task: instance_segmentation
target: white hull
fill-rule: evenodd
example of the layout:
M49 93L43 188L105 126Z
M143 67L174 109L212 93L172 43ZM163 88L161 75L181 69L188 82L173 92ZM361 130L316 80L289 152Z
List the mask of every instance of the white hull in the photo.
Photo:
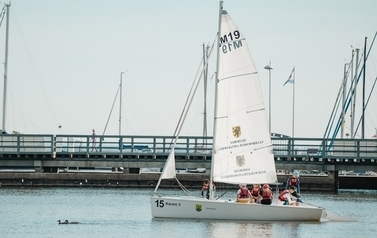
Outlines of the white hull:
M171 218L194 219L205 219L228 220L241 220L264 221L319 221L326 218L326 211L322 208L306 204L300 203L300 206L295 206L277 205L273 203L272 205L264 205L252 203L238 203L234 201L222 200L217 200L211 201L204 198L192 197L167 197L151 196L151 204L152 216L155 218Z

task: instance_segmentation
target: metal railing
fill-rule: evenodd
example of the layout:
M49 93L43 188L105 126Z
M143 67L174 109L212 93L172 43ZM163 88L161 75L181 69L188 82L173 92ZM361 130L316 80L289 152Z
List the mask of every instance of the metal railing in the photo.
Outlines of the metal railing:
M135 135L123 136L99 136L93 137L90 135L59 135L19 134L5 134L0 136L0 155L9 154L57 154L61 153L78 154L93 154L97 153L104 154L168 154L170 150L175 137L171 136L139 136ZM334 139L312 138L272 138L274 156L282 159L302 157L313 158L359 159L372 160L377 159L377 139ZM213 137L191 136L183 136L178 139L175 149L175 154L211 156Z

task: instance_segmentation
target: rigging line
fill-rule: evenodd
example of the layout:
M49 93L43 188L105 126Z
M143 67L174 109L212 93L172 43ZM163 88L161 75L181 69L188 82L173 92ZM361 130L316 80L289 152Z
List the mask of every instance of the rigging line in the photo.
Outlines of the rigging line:
M188 102L187 106L187 110L185 110L183 111L183 115L181 115L182 120L181 123L179 123L177 127L176 134L175 138L172 140L173 144L172 146L174 147L177 142L179 136L185 120L187 116L189 109L193 101L193 99L198 87L201 80L199 79L201 79L204 72L204 69L203 69L200 76L198 80L193 80L198 82L196 84L194 90L190 99ZM189 90L191 91L193 88ZM212 52L212 51L213 50L209 51ZM186 109L186 106L185 107Z
M348 80L348 78L353 67L354 64L353 59L354 61L353 57L352 59L348 64L348 68L343 77L343 79L341 83L341 86L339 90L338 95L334 104L334 106L327 126L325 132L324 138L328 138L330 135L332 128L337 117L336 113L337 113L339 106L342 105L342 112L344 107L348 108L347 102L352 100L351 99L354 86L356 76L354 76L351 80L351 84L347 93L345 101L345 102L344 106L342 101L341 103L341 98L343 86L344 84L344 80ZM337 119L340 120L341 116Z
M343 126L350 131L351 130L350 127L349 127L346 125ZM355 136L357 135L359 138L360 136L356 131Z
M326 128L324 138L328 138L330 135L332 128L337 117L336 116L336 111L337 113L339 107L342 103L340 99L341 99L342 91L344 83L344 80L347 80L349 75L349 71L352 69L353 65L353 58L348 64L348 68L344 77L343 75L343 79L341 83L341 87L340 88L335 102L334 105L328 124ZM349 100L352 90L354 82L354 78L352 78L351 84L348 91L345 101L346 104L344 105L341 106L344 108Z
M340 100L341 90L342 92L342 87L341 87L335 104L330 118L329 124L331 125L328 132L327 137L324 138L327 138L328 137L330 133L336 119L337 119L336 115L335 115L342 103ZM331 124L330 122L331 120ZM340 116L341 118L341 115Z
M195 94L197 88L199 84L204 73L204 70L208 64L208 60L207 59L206 63L201 71L200 70L202 65L203 59L200 62L198 70L195 78L191 87L184 106L181 113L179 120L173 135L176 136L178 135L183 123L184 119L184 117L186 117L189 107L192 101ZM212 52L214 45L215 44L213 44L209 52L208 58L209 58ZM199 71L201 72L198 78L197 76ZM195 85L195 89L193 92L194 87Z
M193 86L196 81L197 80L200 80L202 75L204 74L206 66L208 65L206 63L203 68L203 70L202 68L203 72L201 75L200 73L200 79L196 79L198 78L199 71L200 72L202 72L202 71L200 71L201 67L201 63L203 62L203 59L202 59L199 66L195 76L195 81L194 79ZM192 129L192 126L194 126L198 124L193 120L189 128L190 129ZM196 107L195 111L199 111L199 109L197 108ZM198 114L196 112L195 117L196 119ZM188 100L190 97L190 95L188 95ZM191 95L191 97L194 97L194 95ZM201 107L201 106L198 105L198 107ZM203 114L201 111L200 114Z
M193 83L187 98L179 120L176 128L173 135L175 136L179 127L182 122L182 117L187 107L187 103L191 95L192 98L194 95L195 94L191 94L192 89L195 84L196 81L198 81L197 85L198 85L203 74L205 69L208 65L209 60L207 60L205 65L204 65L200 75L198 80L197 77L198 73L200 70L202 65L203 59L202 59L199 64L199 66L196 75L194 79L195 79ZM211 55L215 45L217 38L217 34L208 53L208 57L207 58L209 59Z
M134 105L130 102L132 102L131 98L137 98L137 96L133 97L131 94L131 97L128 97L130 94L136 92L136 90L131 90L133 89L132 87L128 87L130 92L123 95L125 98L126 106L128 106L129 110L126 112L130 112L131 116L126 116L130 114L129 113L122 117L125 122L126 122L125 126L126 132L127 134L127 128L129 133L132 133L132 131L137 131L142 132L142 128L140 125L140 121L137 117L134 110L133 111ZM130 119L132 115L132 119L133 118L137 128L134 128L130 122L129 120L127 124L127 119ZM127 111L124 109L126 109L124 104L122 104L122 110ZM141 117L147 118L147 115L146 117L144 113ZM144 110L143 109L143 114L144 112Z
M102 134L104 136L105 133L110 119L111 117L112 112L117 99L118 94L120 90L120 86L119 86L116 93L111 109L106 123L104 130Z
M376 32L369 48L368 52L366 56L366 59L370 58L369 57L370 51L372 50L375 40L377 36L377 30ZM332 137L334 139L337 135L338 132L341 125L341 120L339 119L336 126L335 130ZM364 69L364 65L363 65L360 70L359 74L357 75L355 75L354 80L356 80L355 84L356 83L357 84L360 79L362 73ZM348 110L348 108L351 102L351 100L350 99L347 103L346 110ZM331 141L329 147L330 148L332 147L333 141ZM352 91L352 95L354 94L354 90L350 90ZM360 61L361 63L361 60Z
M226 190L226 191L221 194L221 195L216 198L216 200L217 200L224 196L229 190Z
M353 75L355 76L351 79L351 84L349 87L346 97L344 106L342 103L342 112L344 107L346 109L345 113L347 113L348 108L351 102L352 102L352 98L354 94L355 88L354 84L356 84L357 86L358 80L357 75ZM343 122L342 121L342 115L340 115L337 122L336 127L334 131L336 134L338 133L339 129ZM353 66L353 62L351 63L349 67L347 73L347 78L348 76L349 71ZM361 60L362 60L361 58L359 62L355 62L358 68L360 63L361 65ZM337 112L341 103L340 101L336 110ZM362 71L361 69L359 76L360 77ZM335 119L335 115L333 121L334 124ZM334 135L337 136L334 134L333 137L334 138L335 138ZM353 113L355 113L354 111ZM339 128L338 126L339 124Z
M24 114L21 109L21 108L17 103L17 101L13 98L12 93L12 92L11 90L10 97L11 95L12 103L18 108L20 115L21 113L23 123L25 127L26 131L27 129L25 122L25 119L31 124L35 127L34 128L44 132L46 130L44 130L38 126L34 123L33 122L28 116L29 115ZM12 108L14 108L13 106Z
M176 136L178 133L178 131L181 126L182 122L185 112L186 110L187 112L188 103L191 97L193 97L192 93L193 89L196 84L197 81L201 81L196 78L195 78L191 87L189 91L189 93L187 97L183 108L179 119L175 130L173 134L173 136Z
M174 137L175 135L180 122L181 118L180 118L176 128L173 134ZM182 92L182 90L183 86L180 90L180 92ZM191 65L190 69L192 67ZM174 101L177 102L177 100ZM171 111L170 114L171 116ZM196 78L195 77L195 79L196 79ZM182 83L182 85L183 85L183 84ZM182 93L180 93L180 94L181 94ZM183 110L184 112L184 109ZM182 113L183 113L183 112L182 111Z
M12 16L14 18L16 27L17 27L18 31L26 51L28 57L31 62L33 70L37 79L38 83L42 90L42 93L47 103L48 108L49 108L56 125L56 126L60 125L60 124L56 115L53 109L53 107L48 95L47 91L44 86L42 80L35 62L33 58L30 50L28 46L22 31L21 32L21 28L19 26L17 18L15 13L13 13Z
M332 110L328 124L326 128L324 138L327 138L329 135L331 131L333 125L336 118L336 115L335 115L339 107L339 104L341 104L340 99L341 96L344 83L345 82L343 81L348 79L349 71L351 67L351 63L349 63L348 66L348 68L346 72L346 76L343 76L343 80L342 80L340 88Z
M377 80L377 77L376 77L373 84L372 88L370 92L367 100L365 106L364 104L363 110L365 111L371 97ZM362 117L360 117L360 118L355 131L355 135L356 135L356 131L357 132L359 127L361 123Z
M196 126L200 125L197 123L197 119L199 115L201 115L205 114L201 111L200 110L202 109L198 109L202 107L202 105L197 105L197 106L194 110L195 112L200 111L200 112L193 114L195 115L193 120L189 126L188 127L189 131L192 131L195 135L195 132L197 128Z
M6 6L4 6L0 14L1 22L0 20L0 25L1 27L5 14L5 10Z
M178 177L174 177L176 180L178 184L181 188L181 189L187 193L188 194L192 196L194 195L176 178Z

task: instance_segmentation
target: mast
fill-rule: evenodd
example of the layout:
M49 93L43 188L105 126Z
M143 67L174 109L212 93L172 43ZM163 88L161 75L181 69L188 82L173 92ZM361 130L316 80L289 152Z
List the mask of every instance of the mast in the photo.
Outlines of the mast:
M121 136L121 119L122 115L121 111L122 107L122 76L124 73L125 72L121 72L120 75L120 100L119 115L119 136Z
M294 131L295 121L294 123L295 119L295 88L296 82L295 77L296 73L295 68L294 66L293 82L293 100L292 115L292 138L294 138Z
M271 114L272 110L271 103L271 71L273 68L271 65L271 61L269 61L269 65L268 65L263 68L269 71L269 130L270 136L272 131L271 128Z
M208 70L208 57L209 45L205 46L205 44L203 44L203 68L204 88L204 100L203 119L203 137L206 137L207 135L207 88Z
M364 139L365 137L365 117L364 119L365 113L365 82L366 64L366 53L367 37L365 37L364 52L364 60L363 77L363 91L362 108L362 126L361 139Z
M216 121L218 103L217 101L218 93L218 89L219 77L218 73L219 69L219 65L220 61L219 62L220 46L220 39L222 15L223 7L223 1L220 1L219 8L219 21L218 26L217 47L217 54L216 73L215 94L215 101L214 114L213 135L212 156L211 162L210 181L210 196L209 200L213 200L213 195L214 197L213 190L213 174L214 162L216 151L216 130L217 119Z
M8 52L9 32L9 8L11 5L10 1L9 4L5 4L6 8L6 32L5 51L4 70L4 79L3 98L3 109L2 128L2 133L5 134L6 134L6 112L7 86L7 80L8 60Z
M356 133L354 130L354 124L356 109L355 110L356 104L356 93L358 77L359 56L359 48L356 48L356 57L355 72L353 81L354 85L353 93L352 108L351 125L351 138L355 138Z
M352 92L352 86L354 82L353 83L354 73L354 66L355 50L351 44L352 49L352 53L351 60L349 64L349 70L351 71L350 76L351 83L350 86L349 91ZM350 110L351 124L351 129L349 134L351 135L351 138L353 138L353 134L352 129L353 131L352 124L352 118L354 114L353 107L351 106ZM351 93L351 96L349 100L347 101L352 102L353 102L353 98ZM345 109L346 111L348 107L348 103L346 107L345 105Z
M344 66L344 76L342 90L342 112L341 119L342 117L341 128L341 137L343 140L344 136L344 132L345 116L346 109L345 106L346 96L347 78L347 68L348 64L347 62Z

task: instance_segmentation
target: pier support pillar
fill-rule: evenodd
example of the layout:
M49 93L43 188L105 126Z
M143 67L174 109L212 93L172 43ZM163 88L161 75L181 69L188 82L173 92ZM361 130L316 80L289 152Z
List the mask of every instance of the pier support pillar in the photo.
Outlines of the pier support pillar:
M35 160L34 163L35 172L39 173L43 173L43 171L42 164L40 160Z
M129 168L124 167L123 172L125 174L129 174Z
M334 181L333 179L334 183L334 191L337 192L339 188L339 175L338 171L332 171L333 173Z
M332 178L332 190L335 192L337 192L339 188L339 182L338 171L328 171L328 174L329 178Z

